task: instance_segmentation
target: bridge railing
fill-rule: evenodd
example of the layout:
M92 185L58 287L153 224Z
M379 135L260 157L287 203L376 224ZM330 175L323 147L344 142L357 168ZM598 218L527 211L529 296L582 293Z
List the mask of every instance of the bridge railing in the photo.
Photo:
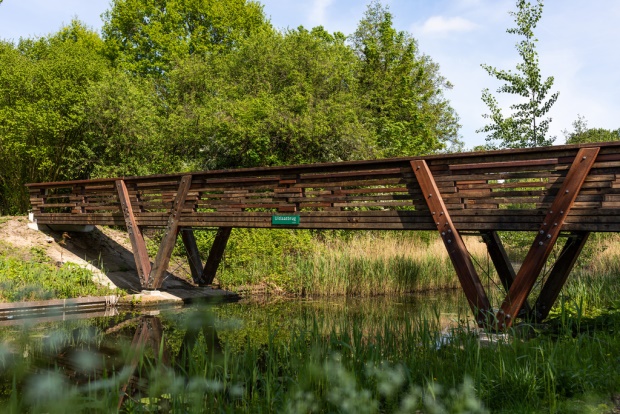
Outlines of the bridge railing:
M116 182L124 180L137 224L141 226L165 227L183 176L191 175L191 183L180 215L180 225L196 227L271 227L273 215L299 215L299 223L291 226L299 228L378 229L401 229L424 230L435 228L433 219L411 166L411 161L422 159L427 163L443 200L459 230L536 230L542 218L554 199L580 146L561 146L534 149L440 155L427 157L216 171L203 171L194 173L46 183L28 184L34 216L40 224L88 224L125 225ZM620 188L620 146L616 144L597 144L601 150L574 203L565 224L565 230L620 231Z

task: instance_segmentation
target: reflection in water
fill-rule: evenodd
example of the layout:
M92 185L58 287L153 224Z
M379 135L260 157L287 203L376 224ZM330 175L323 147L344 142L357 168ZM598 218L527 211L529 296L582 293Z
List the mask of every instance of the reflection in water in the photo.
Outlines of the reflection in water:
M458 295L444 295L438 296L411 296L398 298L290 300L259 298L236 303L175 309L144 315L129 313L107 317L41 324L24 329L16 326L0 327L0 364L9 375L2 375L0 402L9 401L13 392L32 395L34 399L19 404L53 404L53 392L59 387L98 401L101 407L124 409L144 402L146 398L159 404L159 409L168 409L161 404L174 400L173 393L196 388L206 395L198 404L205 404L204 398L235 403L239 395L268 397L273 392L282 392L281 388L270 389L272 380L278 384L297 372L275 362L277 353L288 352L290 341L302 352L309 351L311 342L316 349L319 337L341 352L352 346L360 348L373 341L380 332L395 345L404 338L415 338L408 331L445 329L467 320L469 314L467 305ZM308 357L301 354L296 357L302 362ZM316 338L304 338L310 332ZM255 379L262 374L266 379Z

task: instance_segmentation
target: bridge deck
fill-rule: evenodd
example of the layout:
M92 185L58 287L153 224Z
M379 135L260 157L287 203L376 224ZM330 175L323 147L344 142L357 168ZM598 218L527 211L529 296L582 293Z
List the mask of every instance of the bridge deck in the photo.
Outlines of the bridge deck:
M523 310L532 318L540 320L547 316L590 233L620 231L620 142L392 159L188 173L167 175L28 184L34 218L39 224L76 225L127 225L141 283L146 288L159 288L178 234L181 229L195 282L208 284L212 281L233 227L386 230L438 230L452 261L468 301L480 324L506 329ZM508 293L497 315L491 315L491 306L460 235L464 231L482 234L501 280ZM532 246L518 273L513 270L496 231L536 231ZM527 299L561 233L570 236L532 308ZM219 229L206 264L202 266L191 228L214 227ZM152 267L141 232L143 227L158 227L166 229L159 251Z

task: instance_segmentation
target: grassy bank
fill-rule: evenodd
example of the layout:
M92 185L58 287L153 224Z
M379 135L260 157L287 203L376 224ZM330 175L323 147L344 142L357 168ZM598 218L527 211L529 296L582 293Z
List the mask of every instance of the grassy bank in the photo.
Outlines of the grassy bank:
M358 296L395 295L413 292L459 288L459 283L444 246L434 232L313 232L303 231L234 229L216 280L222 287L233 290L259 287L269 292L311 296L340 295ZM612 234L593 234L576 265L563 292L565 299L582 305L593 311L602 304L599 299L601 290L620 293L620 236ZM479 237L470 236L464 238L482 281L494 301L502 300L503 295L495 295L500 284L484 245ZM526 254L531 242L532 233L503 233L502 237L507 250L517 264ZM200 239L201 251L208 252L212 233L203 232ZM563 243L561 239L542 274L547 274L560 251ZM541 288L541 283L534 286L533 295ZM183 254L182 246L176 253Z
M90 296L103 296L113 294L113 290L94 283L92 272L71 263L56 264L52 262L43 249L36 247L29 249L17 249L0 242L0 302L9 302L72 298Z
M444 247L433 232L319 232L280 230L258 230L234 229L216 280L225 288L234 290L250 286L263 287L269 291L290 293L297 295L337 295L368 296L458 288L458 280ZM468 246L476 261L489 271L485 246L476 238L467 238ZM205 232L199 240L201 251L208 252L211 234ZM182 254L182 247L177 252Z

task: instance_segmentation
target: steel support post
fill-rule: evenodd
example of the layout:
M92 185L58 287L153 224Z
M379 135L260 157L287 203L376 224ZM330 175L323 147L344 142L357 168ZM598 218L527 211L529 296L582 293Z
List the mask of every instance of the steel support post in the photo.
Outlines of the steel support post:
M548 212L545 217L533 244L527 254L521 267L514 280L497 316L498 329L505 329L510 327L526 300L541 272L551 252L566 218L599 152L598 147L580 149L567 174Z
M179 221L185 202L187 194L191 186L192 175L186 175L181 178L179 187L176 194L168 221L155 261L148 278L147 288L152 289L156 289L160 288L163 282L163 277L168 267L171 255L175 245L178 233Z
M232 227L220 227L217 232L206 263L201 276L200 285L208 285L212 283L214 279L232 230Z
M185 247L186 253L190 267L192 278L195 283L199 283L200 282L203 269L203 265L200 256L195 237L192 228L182 228L181 231L182 240Z
M431 172L425 160L416 160L410 162L430 212L447 250L469 304L477 320L479 326L487 326L491 308L490 303L465 245L453 223Z
M487 249L502 284L506 292L508 292L516 276L516 274L499 236L496 231L482 232L482 237L487 247ZM524 303L524 309L528 312L530 311L530 307L526 300Z

